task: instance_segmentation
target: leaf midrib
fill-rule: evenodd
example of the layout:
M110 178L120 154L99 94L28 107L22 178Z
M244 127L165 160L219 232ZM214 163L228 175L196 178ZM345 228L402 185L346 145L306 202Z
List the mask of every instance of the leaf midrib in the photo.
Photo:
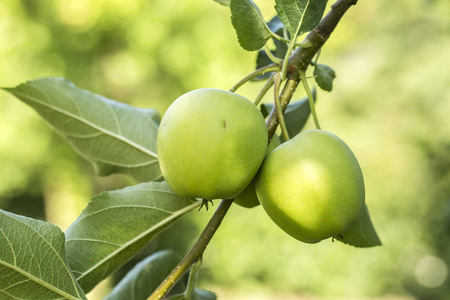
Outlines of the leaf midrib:
M298 35L302 25L305 14L308 9L309 5L311 2L311 0L307 0L307 3L304 8L303 13L300 9L300 7L298 7L300 12L301 12L301 17L295 33L295 37L297 37L297 35ZM296 38L292 39L295 40L295 39Z
M50 105L35 98L15 90L9 89L10 92L24 98L48 108L79 121L80 122L96 130L119 140L152 157L156 159L158 157L156 153L143 147L128 139L111 131L105 129L81 117L52 105ZM72 136L69 133L64 133L68 136Z
M90 268L84 272L78 277L76 279L78 282L88 275L93 272L102 265L107 262L118 254L146 236L160 227L166 224L180 216L188 212L201 205L202 201L197 201L192 204L176 212L172 215L160 222L151 227L147 230L138 235L134 238L125 243L120 247L101 260Z
M24 222L7 214L6 215L6 216L26 226L36 233L48 246L52 252L56 255L57 258L61 263L66 271L66 272L72 280L73 286L78 296L80 296L79 293L76 282L75 282L71 276L70 270L69 269L65 262L60 255L53 245L38 231L33 227L31 225ZM17 260L16 255L14 251L14 249L11 244L11 246L13 251L14 260L16 261ZM8 235L7 237L5 233L5 236L9 242L9 240ZM1 264L4 261L0 261ZM30 275L34 277L31 273ZM76 298L74 299L78 299L80 298Z
M73 296L62 290L52 285L51 285L44 281L40 279L18 267L3 261L0 261L0 264L17 272L29 279L46 288L51 291L56 293L70 300L78 300L83 298L78 298Z

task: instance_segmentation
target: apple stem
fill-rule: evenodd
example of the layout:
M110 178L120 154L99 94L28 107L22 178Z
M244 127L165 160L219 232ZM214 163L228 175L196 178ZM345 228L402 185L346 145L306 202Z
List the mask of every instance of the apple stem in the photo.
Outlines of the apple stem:
M299 74L300 74L300 78L306 93L308 97L311 110L311 114L313 115L315 125L317 129L321 129L317 115L315 108L314 99L310 89L308 85L305 73L305 71L300 71Z
M240 87L247 82L253 79L258 76L263 75L270 72L278 71L280 68L280 66L274 63L269 65L268 65L258 69L244 77L229 90L230 92L234 92Z
M267 81L266 83L261 90L256 98L254 102L255 106L259 105L259 104L264 96L267 92L272 86L274 83L274 76L276 75L272 75Z
M283 111L280 100L280 94L279 89L282 82L282 76L280 72L278 72L275 77L274 96L274 100L277 118L278 122L279 122L284 139L287 141L290 139L283 115Z
M274 63L281 65L283 62L283 60L275 56L269 48L267 43L264 48L264 50L269 59Z
M293 94L298 86L299 82L293 79L288 79L284 86L283 90L281 93L280 98L280 102L281 110L284 112L288 105L291 99ZM276 111L276 110L275 106L270 113L266 121L267 129L268 127L269 142L274 135L279 123Z

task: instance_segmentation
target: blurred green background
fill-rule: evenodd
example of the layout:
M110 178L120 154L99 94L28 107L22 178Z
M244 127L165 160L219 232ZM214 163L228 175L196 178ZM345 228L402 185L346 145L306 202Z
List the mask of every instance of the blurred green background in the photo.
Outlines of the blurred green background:
M323 49L320 60L334 68L337 74L332 93L319 91L317 108L322 127L338 135L352 148L360 163L365 177L368 205L375 225L384 245L371 249L358 249L328 240L314 245L302 244L284 233L273 224L260 207L248 210L238 206L233 207L206 252L200 278L200 286L216 291L221 299L450 299L450 1L445 0L358 1L345 16ZM80 87L122 102L146 108L157 108L162 114L174 99L189 90L206 87L227 89L255 68L255 54L240 49L230 22L228 9L212 1L140 0L2 0L0 6L0 86L9 87L43 76L64 76ZM92 196L101 191L120 188L131 183L126 177L117 175L106 178L97 177L88 163L84 161L28 107L4 92L0 93L0 208L20 214L50 221L65 229L72 223ZM211 215L211 211L190 214L148 247L148 251L171 246L184 253ZM256 1L267 20L274 16L273 1ZM253 99L261 85L253 82L237 91ZM90 294L90 299L100 299L113 283L109 281ZM304 97L300 88L295 97ZM314 127L310 119L307 128Z

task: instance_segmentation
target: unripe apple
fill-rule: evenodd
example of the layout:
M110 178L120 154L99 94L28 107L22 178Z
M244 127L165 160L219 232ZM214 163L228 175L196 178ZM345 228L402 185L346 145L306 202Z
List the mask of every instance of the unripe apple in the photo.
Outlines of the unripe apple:
M264 158L267 146L268 138L267 130L263 116L254 104L244 97L231 92L214 89L199 89L187 93L178 98L168 109L162 119L158 133L157 142L158 157L162 173L166 181L175 192L186 198L219 199L229 199L239 195L250 182L258 170Z
M266 158L256 179L256 190L259 201L271 219L283 230L298 240L308 243L315 243L327 238L343 233L358 217L364 204L365 192L362 172L356 158L348 146L339 138L333 134L322 130L312 130L301 133L278 147Z

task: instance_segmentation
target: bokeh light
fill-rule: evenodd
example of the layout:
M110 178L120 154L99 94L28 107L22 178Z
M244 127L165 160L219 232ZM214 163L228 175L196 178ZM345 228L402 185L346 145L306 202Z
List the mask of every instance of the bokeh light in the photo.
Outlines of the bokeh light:
M319 91L317 109L322 127L336 134L348 144L358 159L365 177L368 208L384 246L371 249L357 249L336 242L326 241L313 245L302 244L277 228L260 207L249 209L233 206L206 252L199 279L201 287L212 289L225 299L448 299L450 292L449 266L450 262L450 91L450 1L445 0L359 1L345 16L322 50L320 61L333 67L337 75L332 93ZM17 0L0 2L0 87L10 87L42 76L64 76L80 87L122 102L146 108L156 108L162 114L174 99L190 90L207 87L228 89L255 67L255 54L240 49L231 23L229 10L213 1L139 0L122 1L116 0ZM119 175L102 178L96 176L90 164L85 161L31 109L5 92L0 92L0 208L19 214L50 221L64 229L73 221L93 196L101 191L116 189L132 183L127 177ZM148 251L171 246L185 253L211 214L193 213L149 245ZM253 100L262 85L255 83L240 88L239 92ZM265 17L270 20L274 12L272 1L257 0ZM99 299L112 286L109 280L91 295L89 299ZM296 98L306 96L299 87ZM314 128L310 119L306 129Z

